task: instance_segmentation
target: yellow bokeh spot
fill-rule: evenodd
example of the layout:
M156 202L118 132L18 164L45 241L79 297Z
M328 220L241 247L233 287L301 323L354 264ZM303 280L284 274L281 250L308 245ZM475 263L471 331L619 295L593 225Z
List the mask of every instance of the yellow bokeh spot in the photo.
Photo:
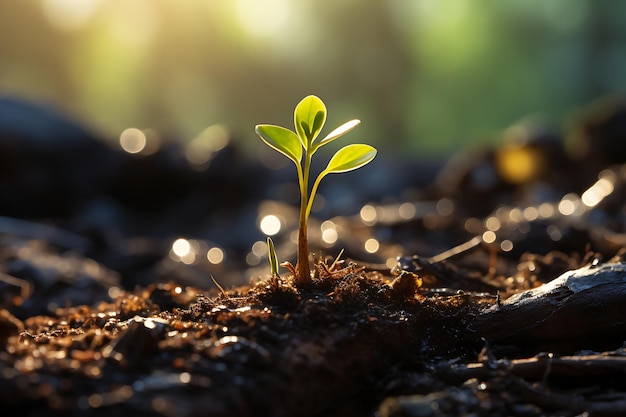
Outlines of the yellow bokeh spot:
M540 175L543 168L543 160L538 150L529 147L514 145L508 145L497 151L495 159L496 167L500 175L506 182L514 184L523 184L536 178Z

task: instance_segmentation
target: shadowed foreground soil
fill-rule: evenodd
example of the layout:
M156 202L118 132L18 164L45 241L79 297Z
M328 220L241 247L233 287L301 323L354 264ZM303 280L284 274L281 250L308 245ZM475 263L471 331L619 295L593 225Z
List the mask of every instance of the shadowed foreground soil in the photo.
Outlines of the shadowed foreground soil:
M112 416L116 415L195 416L288 416L559 415L577 415L585 411L595 415L622 415L626 409L626 353L622 349L626 311L617 298L596 301L594 313L605 329L590 329L570 340L552 338L540 329L585 325L584 313L573 324L567 301L575 297L561 293L549 303L556 312L566 312L558 323L547 324L523 311L518 314L519 305L486 293L441 291L420 287L417 275L406 273L394 276L368 271L354 263L318 262L312 287L296 291L288 279L274 279L234 291L209 293L173 284L161 284L114 294L112 302L57 309L55 316L33 316L21 322L3 309L0 398L7 415ZM621 266L617 275L603 284L621 298L626 291ZM614 351L602 353L585 349L612 346ZM498 312L510 324L505 333ZM552 291L537 298L549 299L556 292Z

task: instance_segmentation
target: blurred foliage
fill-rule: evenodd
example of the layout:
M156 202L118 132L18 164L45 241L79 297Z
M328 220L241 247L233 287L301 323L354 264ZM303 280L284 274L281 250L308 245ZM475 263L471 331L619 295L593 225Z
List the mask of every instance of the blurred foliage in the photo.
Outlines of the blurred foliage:
M571 116L573 110L602 95L626 91L626 27L621 20L626 13L626 2L615 0L458 0L325 1L251 0L174 2L165 0L22 0L0 2L0 94L14 95L57 106L108 138L116 139L125 128L153 129L168 137L190 140L209 125L222 123L250 149L258 150L253 127L261 121L290 126L290 107L302 97L312 93L324 98L336 119L328 121L334 125L354 117L363 120L362 141L380 145L386 152L410 150L416 154L443 154L469 144L497 140L500 132L527 114L538 113L558 127Z

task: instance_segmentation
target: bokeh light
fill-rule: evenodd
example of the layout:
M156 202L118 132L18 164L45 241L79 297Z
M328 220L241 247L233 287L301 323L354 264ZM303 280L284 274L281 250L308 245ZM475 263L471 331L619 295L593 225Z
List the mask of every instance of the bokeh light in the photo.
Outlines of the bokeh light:
M264 234L269 236L273 236L279 233L282 227L280 218L274 215L266 215L261 218L259 224L259 228Z
M453 200L446 198L444 198L437 201L436 206L437 213L442 216L449 216L453 214L455 209Z
M177 238L172 244L170 252L170 258L188 265L194 264L197 260L197 255L200 248L199 242L193 239Z
M120 145L124 151L133 154L142 152L146 146L147 140L146 135L141 130L134 128L128 128L123 131L120 136Z
M486 231L482 234L482 238L484 242L489 244L495 242L497 237L495 233L492 231Z
M182 257L187 255L191 250L191 245L189 241L186 239L180 238L176 240L175 240L172 245L172 250L175 256Z
M581 199L584 205L591 208L599 204L602 200L613 192L616 179L615 174L611 171L605 170L600 175L600 179L589 188L581 195Z
M335 224L333 221L327 220L322 223L321 225L322 237L322 241L329 246L330 246L337 242L339 235Z
M513 242L511 240L505 239L507 240L503 240L500 244L500 249L504 252L510 252L512 249L513 251L514 246Z
M405 202L400 205L398 209L399 213L399 215L402 219L407 220L411 219L415 216L417 211L415 205L411 203L407 202Z
M555 213L555 208L553 204L549 203L541 203L538 208L538 212L540 217L546 219L551 218Z
M485 227L489 230L494 232L499 230L501 226L501 224L500 220L496 217L492 216L492 217L487 218L485 222Z
M221 248L217 247L211 247L207 252L207 260L212 264L219 264L223 262L225 257L225 253L224 252Z
M580 214L580 209L582 209L581 201L577 194L573 193L569 193L562 198L558 205L558 209L561 214L565 216Z
M360 216L363 222L368 225L372 225L376 222L377 218L377 212L376 207L370 204L366 204L368 205L363 206L360 211Z
M264 241L256 241L252 246L252 252L255 256L260 257L265 256L267 253L268 248L267 247L267 243Z
M378 240L374 238L370 238L365 241L364 248L366 252L371 253L376 253L380 248L380 244Z
M220 124L216 124L208 127L188 143L185 150L185 156L192 166L201 169L206 168L211 160L217 152L228 145L230 138L229 132L226 127Z

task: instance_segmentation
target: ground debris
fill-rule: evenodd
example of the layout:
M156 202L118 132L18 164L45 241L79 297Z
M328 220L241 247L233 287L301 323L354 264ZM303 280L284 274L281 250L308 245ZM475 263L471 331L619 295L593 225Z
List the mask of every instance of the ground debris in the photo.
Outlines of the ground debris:
M466 412L538 415L547 410L566 412L586 409L619 410L623 387L613 384L609 390L604 388L607 381L620 380L624 367L622 351L564 356L552 353L514 359L498 356L502 346L500 339L489 340L488 351L479 352L490 336L479 332L475 324L515 304L513 297L498 306L492 295L460 291L439 293L424 291L418 286L393 290L394 277L355 266L340 266L343 276L331 271L319 275L308 289L296 289L286 276L278 287L261 282L254 286L214 294L174 284L160 284L116 294L114 300L97 305L56 309L53 315L31 317L15 325L6 339L6 352L0 357L4 372L3 385L16 387L3 391L2 400L10 410L18 410L25 415L36 415L43 410L59 413L113 415L138 411L150 415L199 415L199 406L215 415L258 415L258 409L276 415L372 415L377 409L380 416L410 415L436 409L448 416ZM620 266L597 266L593 268L615 272ZM572 292L585 293L590 290L578 283ZM584 273L571 272L569 280ZM441 390L424 392L439 386Z

